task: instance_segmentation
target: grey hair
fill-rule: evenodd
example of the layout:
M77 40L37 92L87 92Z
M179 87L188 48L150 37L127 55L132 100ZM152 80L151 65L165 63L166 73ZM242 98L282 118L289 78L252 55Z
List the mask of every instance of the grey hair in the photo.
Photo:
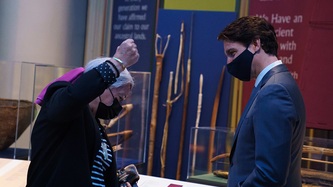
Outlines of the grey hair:
M110 85L110 89L114 88L118 88L122 86L127 85L129 84L132 89L134 85L134 81L133 78L127 69L125 69L125 70L121 72L119 77L118 77L116 82ZM85 70L84 73L85 73L93 69L106 61L112 59L109 57L101 57L94 59L88 62L89 63L85 66Z

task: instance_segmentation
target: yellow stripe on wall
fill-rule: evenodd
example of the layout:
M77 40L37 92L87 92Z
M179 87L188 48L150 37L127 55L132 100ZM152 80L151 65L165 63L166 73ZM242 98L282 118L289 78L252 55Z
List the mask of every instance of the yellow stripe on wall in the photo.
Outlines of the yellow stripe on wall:
M164 9L169 9L188 10L195 10L214 11L219 11L234 12L235 10L236 0L164 0Z
M233 78L232 85L232 93L231 113L230 128L232 129L236 129L241 116L242 108L243 88L243 82L235 78ZM248 15L249 5L249 0L241 0L239 1L240 5L239 16L241 17L246 16Z

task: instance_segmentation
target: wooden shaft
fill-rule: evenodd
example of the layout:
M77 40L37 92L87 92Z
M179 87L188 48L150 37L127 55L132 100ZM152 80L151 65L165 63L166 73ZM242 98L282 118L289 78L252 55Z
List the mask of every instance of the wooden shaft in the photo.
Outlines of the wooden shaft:
M224 74L225 70L225 66L223 66L222 70L218 84L219 84L217 89L214 101L213 109L212 114L210 127L212 128L210 129L215 129L216 127L216 123L218 111L220 99L221 91L222 91ZM212 164L210 161L211 158L213 158L214 147L215 131L211 131L210 136L209 142L208 157L208 162L207 164L208 168L208 172L212 171Z
M163 55L161 54L157 54L156 57L156 70L154 84L154 88L152 106L151 121L150 126L149 145L148 159L147 168L147 175L152 175L154 148L155 143L156 127L157 116L158 106L158 102L160 85L162 74L162 67Z
M201 113L202 101L202 97L203 93L202 95L203 81L203 76L204 75L200 74L199 83L199 90L198 99L197 114L195 126L196 127L198 128L199 126L200 119Z
M209 161L212 162L213 162L223 158L226 158L230 156L230 153L225 153L218 155L214 157Z
M172 84L173 78L173 72L171 71L170 73L168 89L167 97L166 110L166 118L164 126L162 141L161 150L160 160L161 160L161 177L163 178L165 175L165 168L166 152L168 136L169 116L170 118L171 109L172 105L171 100Z
M333 149L320 147L313 146L303 145L303 153L307 153L320 154L328 156L333 156Z
M329 164L333 164L333 162L329 161L315 159L307 158L302 158L302 160L315 162Z
M176 175L176 179L179 180L181 175L181 171L182 167L181 168L182 163L183 149L185 132L186 120L187 114L188 102L189 88L190 82L191 64L191 59L188 59L187 64L187 71L185 88L184 95L184 100L183 111L181 128L180 139L180 143L178 155L177 171Z
M191 22L190 30L189 49L187 65L187 71L185 83L185 89L184 98L183 111L182 122L180 140L180 145L178 155L177 171L176 175L176 179L179 180L180 180L181 176L182 166L182 162L184 142L185 132L187 117L188 100L190 99L188 98L189 92L190 83L191 69L191 56L192 44L193 26L194 18L194 14L192 11Z
M322 186L327 186L327 184L332 184L333 180L333 176L332 172L322 171L318 170L306 169L302 168L301 170L301 174L302 178L311 178L318 182L318 185L312 185L317 187L321 186L320 183L321 180L325 185ZM310 184L309 186L311 186Z
M107 136L109 137L113 137L121 135L124 135L126 140L127 138L128 140L128 137L132 136L133 132L132 130L124 130L124 131L113 133L108 133Z
M175 78L174 82L175 80L174 89L174 94L177 94L178 82L179 70L182 59L183 54L184 42L184 35L183 37L184 31L184 22L181 23L180 37L180 41L178 55L176 70L175 74Z
M109 133L107 134L108 138L116 138L117 140L117 142L112 147L114 151L116 151L122 149L122 143L126 141L131 137L132 137L133 133L133 131L131 130L127 130L123 131L114 133Z
M195 165L196 161L197 143L197 136L198 130L200 119L201 114L202 100L202 96L203 80L203 76L204 75L200 74L199 83L198 104L197 107L197 113L195 127L196 128L194 133L193 144L193 152L192 163L191 167L192 175L194 175Z
M121 113L116 117L110 120L110 121L106 127L106 128L110 128L120 119L127 115L133 108L133 104L125 104L127 105L122 105L123 109Z

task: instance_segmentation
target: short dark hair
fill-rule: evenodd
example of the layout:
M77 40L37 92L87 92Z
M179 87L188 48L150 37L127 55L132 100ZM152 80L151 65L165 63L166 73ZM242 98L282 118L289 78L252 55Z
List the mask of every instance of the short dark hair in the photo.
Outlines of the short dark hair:
M266 19L258 17L252 16L247 16L239 18L227 26L218 36L218 40L226 41L239 42L243 44L247 47L254 41L257 39L260 39L262 49L268 54L277 56L278 45L275 30L271 23L269 23Z

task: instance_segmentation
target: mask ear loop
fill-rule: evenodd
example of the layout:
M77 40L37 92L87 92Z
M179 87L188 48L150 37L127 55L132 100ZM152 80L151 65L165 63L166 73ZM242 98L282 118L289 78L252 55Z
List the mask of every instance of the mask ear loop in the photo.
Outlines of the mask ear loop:
M262 44L258 47L260 48L256 51L255 52L253 55L258 54L260 51L262 46L260 46L264 44ZM255 41L254 39L254 41L250 43L247 48L248 50L248 48L251 44L251 43L255 43L254 42L257 44L258 46L257 41L256 43ZM260 40L259 38L260 42L262 41Z
M107 89L110 91L110 92L113 98L114 101L115 98L110 88Z
M259 53L261 49L261 46L256 52L255 50L255 53L252 54L254 55ZM250 46L252 42L251 43L247 45L246 50L249 50L249 46ZM252 53L251 50L250 52Z

